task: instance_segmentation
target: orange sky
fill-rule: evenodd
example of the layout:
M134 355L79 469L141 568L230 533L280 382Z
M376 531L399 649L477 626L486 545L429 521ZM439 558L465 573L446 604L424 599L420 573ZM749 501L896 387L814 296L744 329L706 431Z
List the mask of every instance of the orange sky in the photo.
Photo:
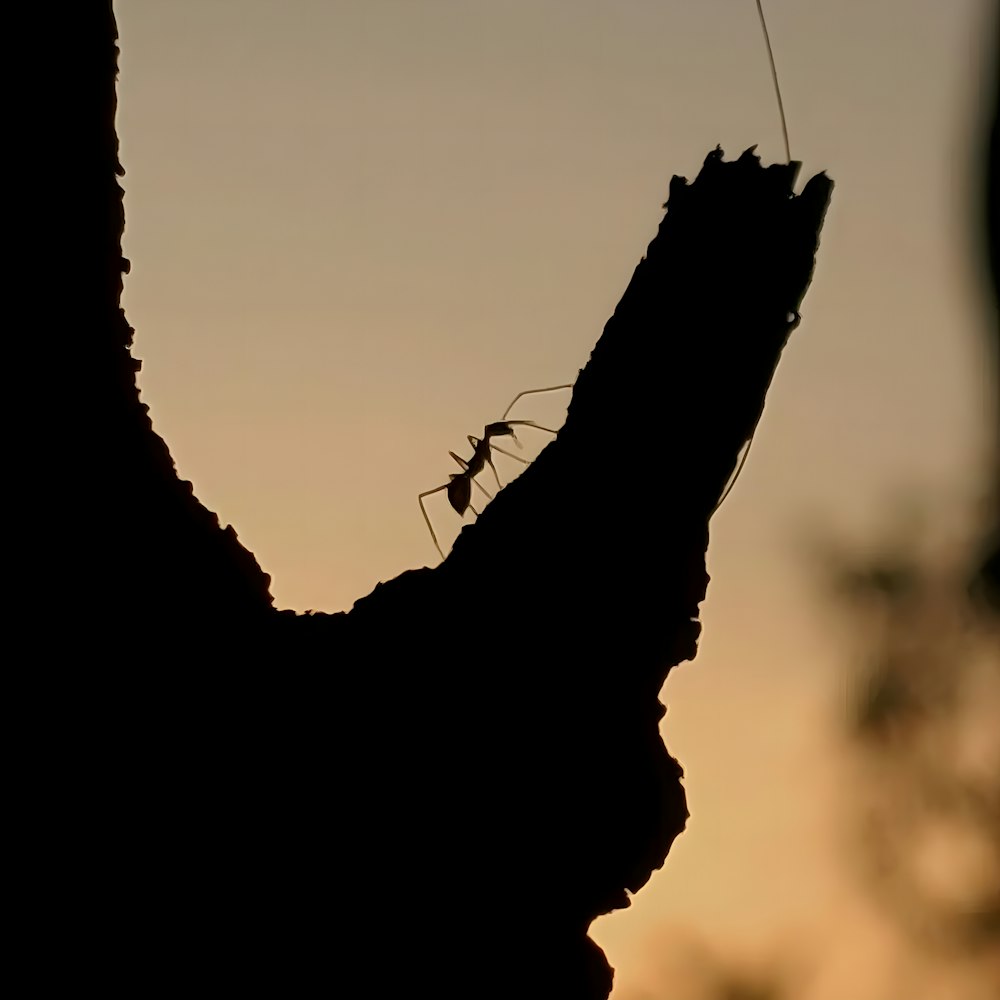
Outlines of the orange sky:
M753 0L507 0L503 4L458 0L122 0L116 5L122 45L119 122L126 187L126 312L135 329L143 395L184 476L259 557L280 607L344 609L382 580L437 559L415 498L455 471L447 451L458 451L522 389L573 381L658 225L671 174L693 175L716 142L732 157L754 143L767 161L784 156L767 60ZM771 927L819 925L843 892L829 862L828 734L837 675L796 545L806 524L875 525L899 489L930 488L944 505L962 501L985 444L981 287L970 257L972 146L981 59L990 34L984 0L770 0L766 4L795 156L806 175L825 168L837 184L802 322L783 358L743 478L714 522L702 654L668 682L667 744L686 766L693 819L665 867L628 912L599 923L595 933L619 969L615 1000L649 977L648 934L665 921L683 921L748 940ZM443 543L459 528L441 493L431 512ZM546 420L565 400L524 400L517 415ZM753 895L778 867L785 875L763 915Z

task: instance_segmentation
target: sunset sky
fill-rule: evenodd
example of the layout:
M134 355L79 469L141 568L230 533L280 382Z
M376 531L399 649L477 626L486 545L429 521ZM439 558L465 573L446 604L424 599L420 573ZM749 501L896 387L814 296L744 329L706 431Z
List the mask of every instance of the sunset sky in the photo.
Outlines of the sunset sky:
M136 334L142 393L184 479L259 558L280 608L340 610L399 572L439 561L416 500L458 468L450 460L523 389L574 381L660 221L671 174L693 177L716 143L732 158L754 143L766 162L785 157L769 69L754 0L119 0L121 159L126 170L125 309ZM681 925L753 954L790 934L830 962L859 943L819 938L852 902L836 861L834 729L842 673L800 541L818 525L863 535L882 526L900 493L925 492L944 510L967 501L986 447L985 296L975 260L977 149L985 50L995 30L986 0L769 0L765 5L789 122L792 153L805 177L825 169L836 185L802 322L783 356L744 475L713 523L700 657L676 670L664 691L666 744L685 766L692 819L665 866L627 911L598 922L593 931L618 970L613 1000L656 999L663 928ZM517 417L558 420L565 395L522 400ZM444 546L460 525L441 493L428 506ZM483 638L517 650L516 611ZM617 474L613 455L595 455L594 476ZM649 437L654 462L657 428L633 429Z

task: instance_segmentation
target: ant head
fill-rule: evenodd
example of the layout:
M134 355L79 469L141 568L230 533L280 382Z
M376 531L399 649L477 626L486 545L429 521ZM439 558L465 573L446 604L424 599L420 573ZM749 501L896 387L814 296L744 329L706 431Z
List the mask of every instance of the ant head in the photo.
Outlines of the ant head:
M465 514L471 502L471 491L472 487L470 479L466 476L458 475L453 475L447 487L447 495L453 509L461 516Z
M487 440L493 437L504 436L514 436L514 432L512 426L508 423L504 421L498 421L487 425L484 434Z

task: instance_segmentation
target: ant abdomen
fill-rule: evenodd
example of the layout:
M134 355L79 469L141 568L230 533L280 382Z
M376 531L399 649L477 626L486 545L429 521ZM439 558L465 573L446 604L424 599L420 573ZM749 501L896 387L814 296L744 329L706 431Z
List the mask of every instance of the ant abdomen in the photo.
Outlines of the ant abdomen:
M472 484L470 478L460 475L453 475L447 489L447 493L450 504L460 516L464 516L471 503L471 496Z

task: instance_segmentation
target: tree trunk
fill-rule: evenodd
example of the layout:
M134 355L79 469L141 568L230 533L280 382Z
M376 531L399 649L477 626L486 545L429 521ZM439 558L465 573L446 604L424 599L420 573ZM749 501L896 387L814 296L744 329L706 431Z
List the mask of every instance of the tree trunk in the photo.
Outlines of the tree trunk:
M71 550L90 588L79 588L71 624L104 661L62 686L55 811L74 829L53 869L67 962L110 994L202 985L296 995L315 985L339 994L386 996L423 986L435 996L604 998L612 973L586 932L595 916L623 906L663 862L687 815L680 768L659 739L660 690L671 666L696 654L710 516L761 411L767 389L808 285L832 183L821 173L793 196L797 165L762 167L751 150L731 163L712 151L695 183L672 179L668 213L575 386L565 427L534 464L464 530L442 566L405 573L358 602L349 614L299 616L274 610L258 563L181 482L137 395L130 329L120 308L122 204L114 120L115 26L109 3L101 18L103 62L88 106L94 141L80 177L80 197L101 207L87 235L92 273L80 272L82 337L72 357L91 403L72 429L83 449L93 530ZM514 610L522 640L514 646L493 637L495 624ZM458 622L471 642L448 642Z

